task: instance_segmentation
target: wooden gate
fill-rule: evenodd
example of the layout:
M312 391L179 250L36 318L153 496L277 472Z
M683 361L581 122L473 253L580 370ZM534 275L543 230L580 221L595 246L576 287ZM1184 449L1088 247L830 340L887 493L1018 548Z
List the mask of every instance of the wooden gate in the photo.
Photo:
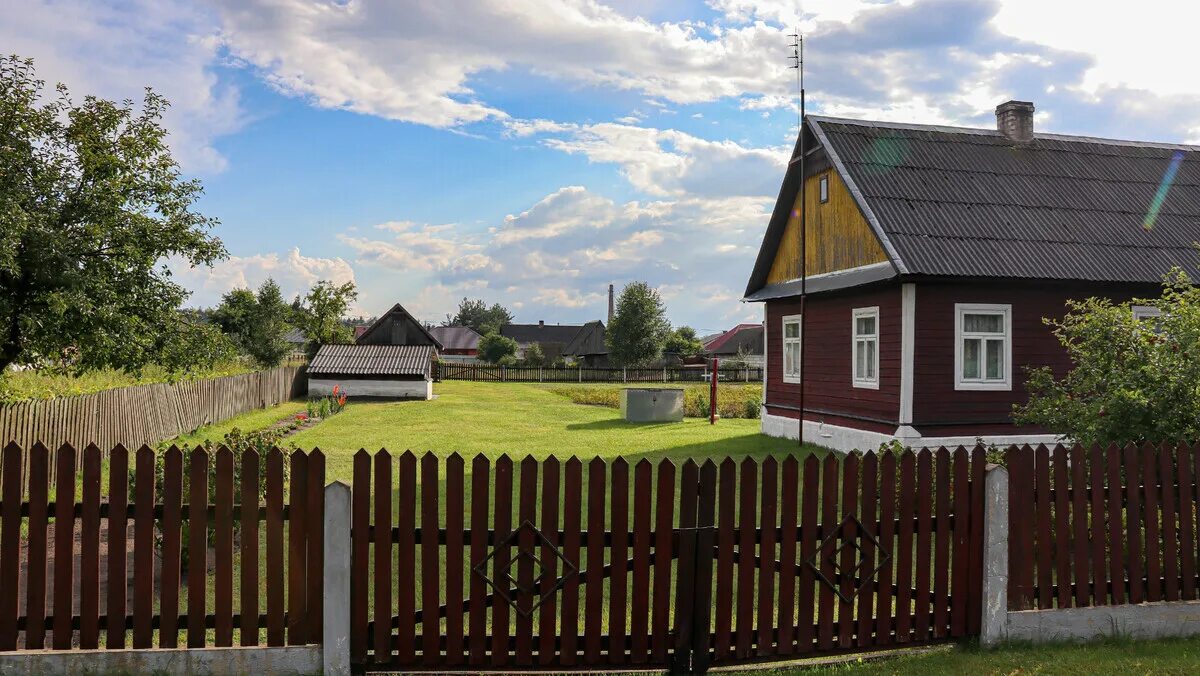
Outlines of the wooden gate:
M979 632L984 452L959 450L796 458L671 462L590 461L524 458L517 467L509 457L474 457L468 470L462 457L359 452L354 459L351 654L357 668L415 670L668 668L678 672L702 672L712 665L850 652L947 640Z

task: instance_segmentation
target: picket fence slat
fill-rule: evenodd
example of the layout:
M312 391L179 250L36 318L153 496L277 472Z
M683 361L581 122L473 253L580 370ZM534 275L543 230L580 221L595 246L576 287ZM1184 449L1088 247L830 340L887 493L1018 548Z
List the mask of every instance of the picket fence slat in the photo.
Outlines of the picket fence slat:
M153 450L143 445L135 454L135 492L134 555L134 608L133 647L139 649L151 648L153 641L153 621L155 532L154 523L155 491L155 455ZM60 476L57 484L61 487L66 481L64 476Z
M101 523L100 516L101 482L101 451L96 445L90 443L83 452L82 509L80 525L81 540L80 549L80 618L79 641L80 649L95 649L99 647L99 616L100 570L99 539Z

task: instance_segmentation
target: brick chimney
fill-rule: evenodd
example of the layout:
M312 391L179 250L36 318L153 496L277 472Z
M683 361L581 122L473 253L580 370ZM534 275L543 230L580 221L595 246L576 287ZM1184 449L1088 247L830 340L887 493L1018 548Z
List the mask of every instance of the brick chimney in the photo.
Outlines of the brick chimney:
M997 129L1006 137L1015 143L1027 143L1033 140L1034 132L1033 118L1034 106L1032 102L1011 100L996 106Z
M545 324L544 320L539 320L538 324L539 328L544 328Z
M608 286L608 319L607 324L611 324L613 319L614 311L614 286L610 283Z

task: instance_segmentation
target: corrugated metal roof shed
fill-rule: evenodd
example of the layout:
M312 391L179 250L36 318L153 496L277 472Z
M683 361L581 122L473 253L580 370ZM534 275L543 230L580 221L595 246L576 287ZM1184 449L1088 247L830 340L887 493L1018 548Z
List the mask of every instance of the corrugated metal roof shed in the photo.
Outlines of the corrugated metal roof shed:
M429 378L434 347L426 345L322 345L310 363L307 371L310 376L412 376Z
M1157 283L1172 266L1181 266L1195 279L1200 279L1200 259L1193 243L1200 241L1200 148L1195 147L1039 134L1028 144L1015 144L997 131L870 122L814 117L815 122L871 209L909 274L925 275ZM1176 153L1183 157L1151 229L1142 227Z

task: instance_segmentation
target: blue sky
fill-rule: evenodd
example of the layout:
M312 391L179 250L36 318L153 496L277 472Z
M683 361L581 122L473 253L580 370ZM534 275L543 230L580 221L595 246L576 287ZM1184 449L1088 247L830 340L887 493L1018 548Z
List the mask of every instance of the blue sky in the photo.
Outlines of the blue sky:
M1200 142L1200 78L1193 76L1190 45L1198 11L1173 2L1143 1L1137 14L1085 11L1072 2L932 0L592 1L506 0L391 2L359 0L122 0L0 0L0 43L5 51L35 58L42 78L66 83L76 96L135 97L148 85L174 102L166 122L182 168L207 186L199 208L222 222L216 231L232 255L211 269L174 268L199 305L211 305L226 291L274 277L290 296L319 279L354 280L361 290L357 311L374 315L398 300L421 318L439 321L464 295L507 304L521 321L577 322L604 317L606 284L645 280L660 289L673 322L709 332L759 317L760 309L739 300L777 191L796 125L785 35L798 25L807 36L809 111L828 115L991 127L995 105L1012 97L1036 102L1038 129L1098 136Z

